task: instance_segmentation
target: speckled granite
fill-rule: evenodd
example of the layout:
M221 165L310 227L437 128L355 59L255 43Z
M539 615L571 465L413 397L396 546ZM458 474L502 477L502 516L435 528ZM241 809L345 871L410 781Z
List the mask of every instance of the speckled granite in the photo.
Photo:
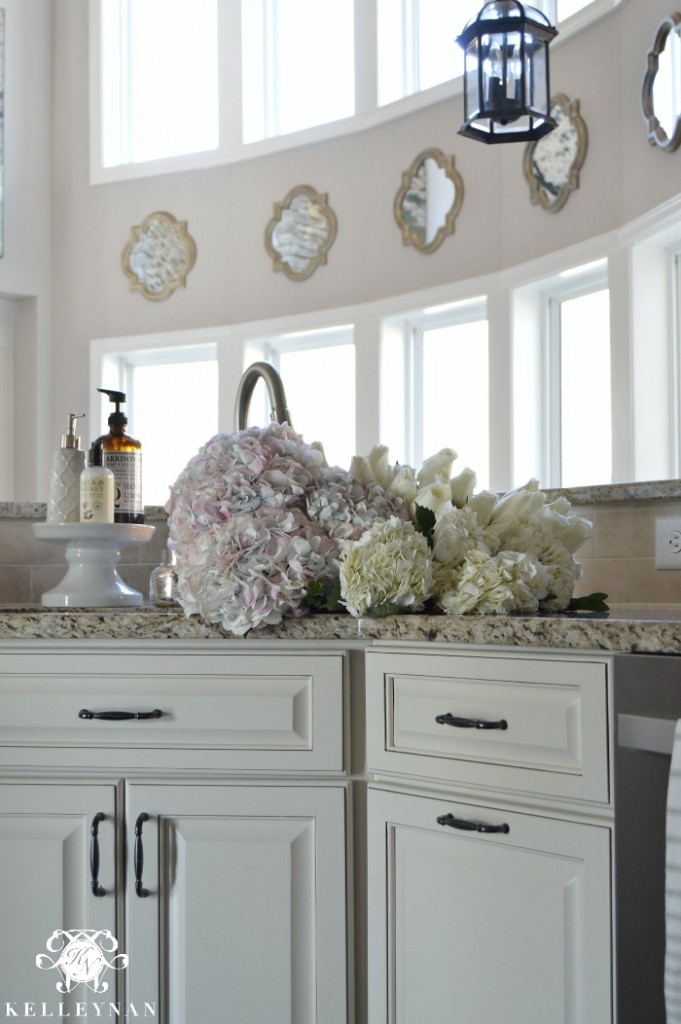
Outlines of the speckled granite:
M6 502L0 502L0 519L14 519L45 520L46 514L46 504L33 502ZM145 518L151 521L166 520L167 514L163 506L145 506Z
M564 495L572 505L581 506L583 505L644 500L668 500L681 498L681 480L663 480L557 489L542 488L550 501L560 495ZM0 518L35 519L44 519L46 514L46 505L42 503L20 502L0 502ZM148 520L165 520L167 516L164 506L145 506L145 515Z
M681 654L681 612L677 609L652 611L647 619L645 610L639 608L634 618L625 610L608 618L516 616L472 616L468 617L407 615L358 620L348 616L324 615L285 620L281 625L252 631L245 640L338 640L440 642L463 644L643 653ZM150 608L73 610L7 606L0 609L0 640L72 639L235 640L220 627L207 623L195 616L187 618L180 609L160 609Z
M669 500L681 498L681 480L663 480L628 483L557 489L543 489L549 501L561 495L566 497L571 505L578 506L622 502L656 500Z

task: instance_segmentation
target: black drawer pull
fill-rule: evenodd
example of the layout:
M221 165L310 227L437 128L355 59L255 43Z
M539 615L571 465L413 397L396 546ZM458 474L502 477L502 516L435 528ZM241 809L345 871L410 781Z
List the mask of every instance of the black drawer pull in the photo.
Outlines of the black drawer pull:
M91 889L95 897L104 897L105 891L98 881L100 860L99 851L98 829L101 821L105 820L105 814L99 811L94 817L92 822L91 829L90 858L91 880Z
M447 826L461 830L474 831L480 833L510 833L510 826L505 823L498 825L487 825L463 819L457 819L450 812L444 815L438 816L436 820L439 825Z
M142 834L143 823L149 820L149 813L143 812L136 818L135 829L134 855L133 855L135 878L135 890L138 897L145 898L150 895L149 890L143 887L142 877L143 879L144 856Z
M78 714L79 719L90 720L96 719L99 720L116 721L131 720L142 720L157 719L163 716L163 711L159 709L155 709L147 712L109 711L94 712L87 709L81 709Z
M489 730L493 729L504 730L508 729L508 722L504 719L495 722L476 719L472 719L454 716L450 713L442 714L436 716L435 721L439 724L444 724L460 728L474 728L480 730Z

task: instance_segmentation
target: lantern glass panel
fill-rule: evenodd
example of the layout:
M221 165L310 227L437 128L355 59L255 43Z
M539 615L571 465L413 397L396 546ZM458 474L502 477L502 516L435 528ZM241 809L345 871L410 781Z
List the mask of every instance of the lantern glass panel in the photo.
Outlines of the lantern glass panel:
M466 118L478 117L480 110L479 71L478 44L478 38L474 37L466 47L465 56L465 106Z
M534 56L533 60L526 65L526 88L527 104L530 109L542 115L548 115L549 106L547 71L546 46L541 46Z

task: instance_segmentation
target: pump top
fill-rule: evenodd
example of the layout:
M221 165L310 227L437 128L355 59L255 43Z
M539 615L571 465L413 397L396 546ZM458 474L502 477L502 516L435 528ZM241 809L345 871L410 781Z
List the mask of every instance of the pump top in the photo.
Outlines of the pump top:
M100 388L97 391L108 395L110 402L114 403L116 407L115 411L110 414L108 420L109 427L120 426L125 426L128 420L124 413L120 409L120 404L126 401L126 395L122 392Z
M80 449L80 437L76 435L75 431L76 427L76 419L85 417L85 414L78 414L70 413L67 431L61 438L61 448Z

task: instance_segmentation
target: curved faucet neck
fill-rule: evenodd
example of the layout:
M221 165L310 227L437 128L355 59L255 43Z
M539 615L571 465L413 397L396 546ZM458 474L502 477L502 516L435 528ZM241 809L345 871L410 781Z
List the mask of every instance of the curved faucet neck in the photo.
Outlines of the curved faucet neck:
M238 386L235 404L234 423L235 430L242 430L246 428L248 411L252 395L258 380L262 378L265 382L272 407L271 414L272 421L291 424L290 414L287 405L286 395L280 375L272 365L266 362L259 361L250 365L243 374Z

